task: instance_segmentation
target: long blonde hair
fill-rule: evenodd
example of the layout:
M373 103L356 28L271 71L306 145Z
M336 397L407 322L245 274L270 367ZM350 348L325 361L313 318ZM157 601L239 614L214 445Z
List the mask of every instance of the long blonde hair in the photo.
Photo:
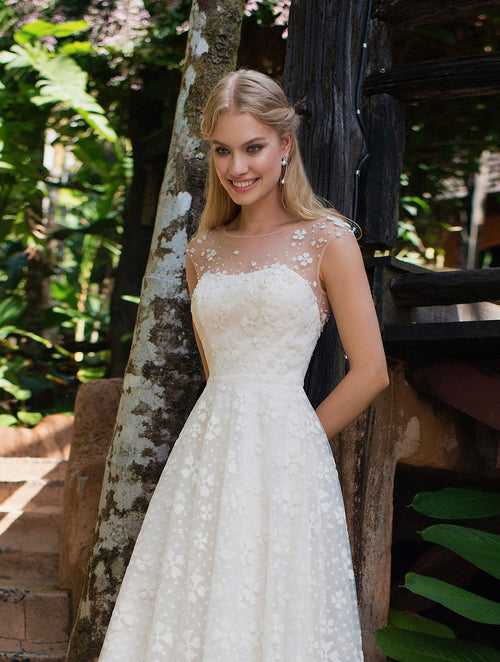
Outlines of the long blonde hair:
M291 136L288 167L285 184L279 184L280 201L285 211L298 220L311 221L329 214L342 217L333 207L327 206L314 194L305 171L296 139L296 131L299 125L299 119L294 110L290 105L281 87L272 79L266 75L252 70L239 70L228 74L217 83L210 94L203 113L201 128L204 137L209 140L212 135L219 117L226 112L247 113L253 116L258 122L274 129L280 139ZM203 234L207 230L227 224L239 214L240 206L234 203L220 182L215 170L212 151L210 152L206 202L200 220L197 235Z

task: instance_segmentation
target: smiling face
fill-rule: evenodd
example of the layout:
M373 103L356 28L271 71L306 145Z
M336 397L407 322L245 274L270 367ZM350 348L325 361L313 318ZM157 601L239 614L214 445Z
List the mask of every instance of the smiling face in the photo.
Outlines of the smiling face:
M281 158L289 151L290 136L280 139L273 129L261 123L248 113L224 112L217 121L211 139L213 161L219 180L235 204L242 206L264 204L279 204L279 181L282 174Z

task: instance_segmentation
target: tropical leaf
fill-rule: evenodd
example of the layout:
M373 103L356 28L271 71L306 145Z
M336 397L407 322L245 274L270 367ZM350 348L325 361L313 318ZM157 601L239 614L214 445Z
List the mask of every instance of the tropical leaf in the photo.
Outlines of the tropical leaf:
M420 575L415 573L407 573L404 587L417 594L439 603L451 610L476 622L488 624L500 624L500 604L437 579Z
M25 24L21 29L16 31L13 38L20 44L31 43L38 40L43 37L48 36L53 36L58 38L70 36L87 28L88 24L85 20L73 21L69 21L62 23L52 23L42 20L38 20L31 23Z
M488 517L500 514L500 493L495 493L466 489L448 487L435 492L423 492L416 494L411 505L414 509L423 514L431 517L443 519L467 519Z
M32 68L39 73L40 77L36 84L39 94L31 96L30 100L34 104L40 106L51 103L63 103L78 113L87 124L93 128L102 136L111 142L115 142L118 137L109 124L102 107L93 96L86 91L88 78L87 73L70 57L63 52L53 55L40 46L34 46L28 43L22 45L18 43L13 45L9 54L3 56L6 69L23 68Z
M389 626L375 630L375 636L377 643L383 652L393 659L402 662L500 662L500 652L488 646L481 644L450 639L420 632L414 632Z
M437 524L429 527L422 531L421 535L424 540L447 547L494 577L500 580L500 535L494 534L452 524Z
M401 629L430 634L450 639L455 639L456 637L453 631L448 627L442 624L418 615L408 614L402 613L395 610L389 609L388 625Z
M31 66L32 62L28 52L20 44L14 44L9 51L2 51L0 54L0 63L5 64L6 70L17 68L22 68Z

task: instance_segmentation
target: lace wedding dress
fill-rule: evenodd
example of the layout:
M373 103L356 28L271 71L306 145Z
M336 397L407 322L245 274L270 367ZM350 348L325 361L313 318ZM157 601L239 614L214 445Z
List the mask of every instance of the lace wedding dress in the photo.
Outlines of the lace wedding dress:
M339 219L322 219L315 222L289 224L268 235L244 236L219 228L190 243L188 250L199 277L192 299L193 318L205 352L210 371L208 382L175 444L152 499L125 576L99 660L103 662L363 662L356 599L342 497L328 440L301 386L310 357L330 309L319 282L319 265L328 241L344 241L351 229Z

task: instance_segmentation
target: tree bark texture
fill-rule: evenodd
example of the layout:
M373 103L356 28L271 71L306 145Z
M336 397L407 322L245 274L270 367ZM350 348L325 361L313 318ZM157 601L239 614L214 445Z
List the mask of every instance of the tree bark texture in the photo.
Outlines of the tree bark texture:
M374 17L387 21L401 28L408 29L421 25L428 25L465 18L492 11L498 10L498 0L458 0L450 0L446 2L439 0L375 0L374 5Z
M369 0L354 0L348 3L337 0L295 0L291 5L284 80L285 92L302 118L299 138L304 164L317 194L328 200L343 214L351 217L353 209L353 188L356 169L364 149L364 138L356 115L355 100L355 91L361 59L365 23Z
M371 249L378 248L383 250L392 248L396 244L399 214L399 202L400 180L405 137L405 123L403 110L401 104L388 94L382 93L368 97L364 96L361 109L367 132L367 159L360 172L359 195L359 210L357 216L363 231L362 243ZM392 26L372 18L367 43L367 52L363 75L363 86L367 76L372 72L390 68L392 64L393 32Z
M93 550L89 563L85 585L68 651L67 662L89 662L97 659L116 597L150 498L172 446L194 402L200 383L200 368L192 332L189 310L189 300L184 272L184 256L187 239L194 229L202 209L206 164L206 148L199 129L202 109L209 91L220 77L235 66L243 9L243 0L195 0L192 5L186 57L166 170L161 192L149 259L144 279L134 338L103 485Z
M371 408L345 429L340 436L341 471L343 492L350 537L357 588L363 639L364 662L386 662L387 657L377 646L373 632L386 623L390 594L391 559L394 477L397 460L412 454L412 448L405 434L409 424L404 404L401 400L402 392L401 385L405 383L405 365L394 362L390 371L391 386L377 398Z

